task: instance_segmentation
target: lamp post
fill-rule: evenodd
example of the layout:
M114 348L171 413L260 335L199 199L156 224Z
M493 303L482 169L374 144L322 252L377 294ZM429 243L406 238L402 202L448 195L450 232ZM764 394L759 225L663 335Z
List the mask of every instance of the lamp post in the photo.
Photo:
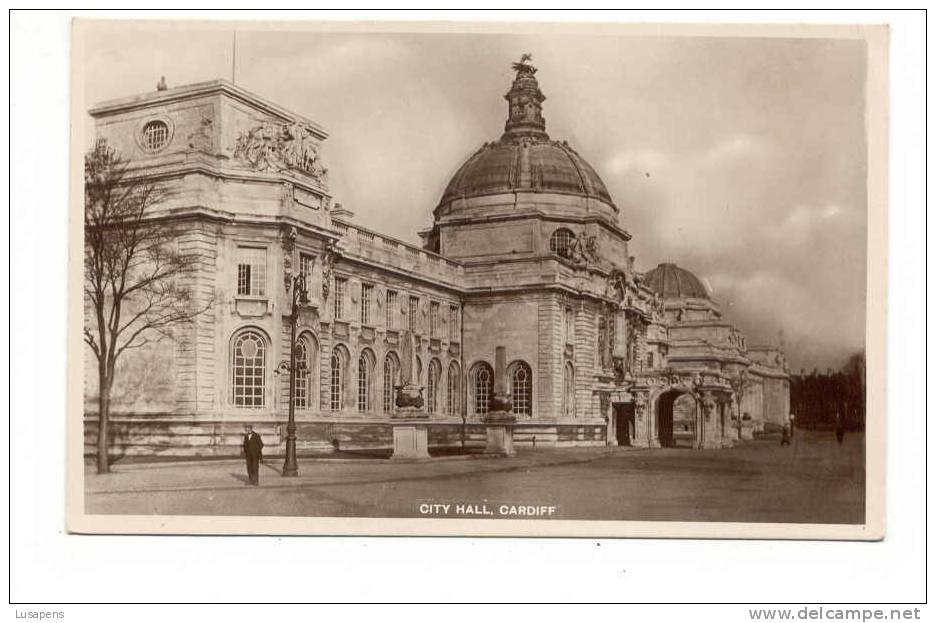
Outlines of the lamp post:
M738 419L738 440L742 439L742 403L744 391L746 384L746 378L747 374L746 370L741 370L737 378L731 380L731 385L734 392L738 407L737 417Z
M289 395L288 416L285 460L281 476L288 477L298 476L298 467L296 453L295 395L296 391L296 329L298 322L301 305L306 304L308 300L304 275L300 273L292 277L292 305L290 319L290 351L289 374Z

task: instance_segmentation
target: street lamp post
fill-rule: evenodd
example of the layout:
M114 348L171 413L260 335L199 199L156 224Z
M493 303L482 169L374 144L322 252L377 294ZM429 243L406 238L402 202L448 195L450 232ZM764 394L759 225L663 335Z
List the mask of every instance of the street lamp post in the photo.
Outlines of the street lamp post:
M308 301L304 276L300 273L292 277L292 306L290 318L290 351L289 374L289 396L285 462L282 471L282 477L293 477L298 476L298 467L296 453L295 394L296 396L296 332L299 316L300 306Z
M744 391L746 383L746 370L741 370L737 378L736 379L732 379L731 384L734 391L738 407L737 415L738 439L742 439L742 404Z

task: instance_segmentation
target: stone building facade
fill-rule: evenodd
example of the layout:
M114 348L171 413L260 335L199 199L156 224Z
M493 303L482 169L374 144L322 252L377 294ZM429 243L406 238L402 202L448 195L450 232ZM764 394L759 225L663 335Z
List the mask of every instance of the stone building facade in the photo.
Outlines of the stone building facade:
M124 355L113 392L112 443L115 454L236 455L246 423L260 432L270 452L282 447L289 396L291 276L304 274L310 298L298 320L296 410L299 452L390 447L394 388L400 381L401 340L415 337L415 376L424 393L431 447L484 444L482 420L492 395L495 347L507 347L507 384L516 418L514 440L519 446L610 445L722 447L786 419L790 405L787 369L781 350L746 346L744 336L726 320L702 283L688 271L668 263L641 274L627 248L631 235L619 224L619 212L599 175L567 142L548 137L535 68L526 61L515 64L504 135L473 153L448 183L419 247L362 227L331 197L319 148L328 135L319 125L225 81L199 83L104 103L91 108L97 134L127 157L135 174L158 179L172 194L152 212L153 220L185 224L178 246L199 258L198 268L187 280L194 302L209 307L191 326L177 327L175 337ZM87 354L85 429L89 453L96 435L96 395L93 355Z

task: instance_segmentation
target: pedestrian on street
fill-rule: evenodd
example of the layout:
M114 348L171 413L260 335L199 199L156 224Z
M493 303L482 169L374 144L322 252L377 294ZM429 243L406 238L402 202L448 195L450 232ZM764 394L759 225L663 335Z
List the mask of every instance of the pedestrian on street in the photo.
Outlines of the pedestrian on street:
M790 413L788 418L790 431L790 435L791 439L794 435L795 423L795 415L792 413Z
M840 413L836 412L835 415L835 431L836 439L839 445L843 444L844 432L844 422L842 417Z
M251 485L259 485L259 465L262 460L262 455L263 441L259 434L254 431L252 426L248 425L244 436L243 447L246 463L249 481Z
M790 438L791 438L789 421L783 425L782 429L781 446L786 445L790 445Z

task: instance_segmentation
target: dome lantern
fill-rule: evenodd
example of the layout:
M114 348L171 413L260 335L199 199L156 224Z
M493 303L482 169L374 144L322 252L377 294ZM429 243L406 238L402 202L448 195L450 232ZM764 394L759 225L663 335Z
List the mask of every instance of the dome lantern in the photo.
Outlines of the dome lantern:
M542 102L546 99L539 87L535 74L537 69L528 62L533 59L531 54L526 53L521 56L521 60L512 64L516 76L509 91L504 97L509 102L508 117L505 127L505 132L501 140L505 140L527 136L548 140L548 136L545 130L545 120L542 113Z

